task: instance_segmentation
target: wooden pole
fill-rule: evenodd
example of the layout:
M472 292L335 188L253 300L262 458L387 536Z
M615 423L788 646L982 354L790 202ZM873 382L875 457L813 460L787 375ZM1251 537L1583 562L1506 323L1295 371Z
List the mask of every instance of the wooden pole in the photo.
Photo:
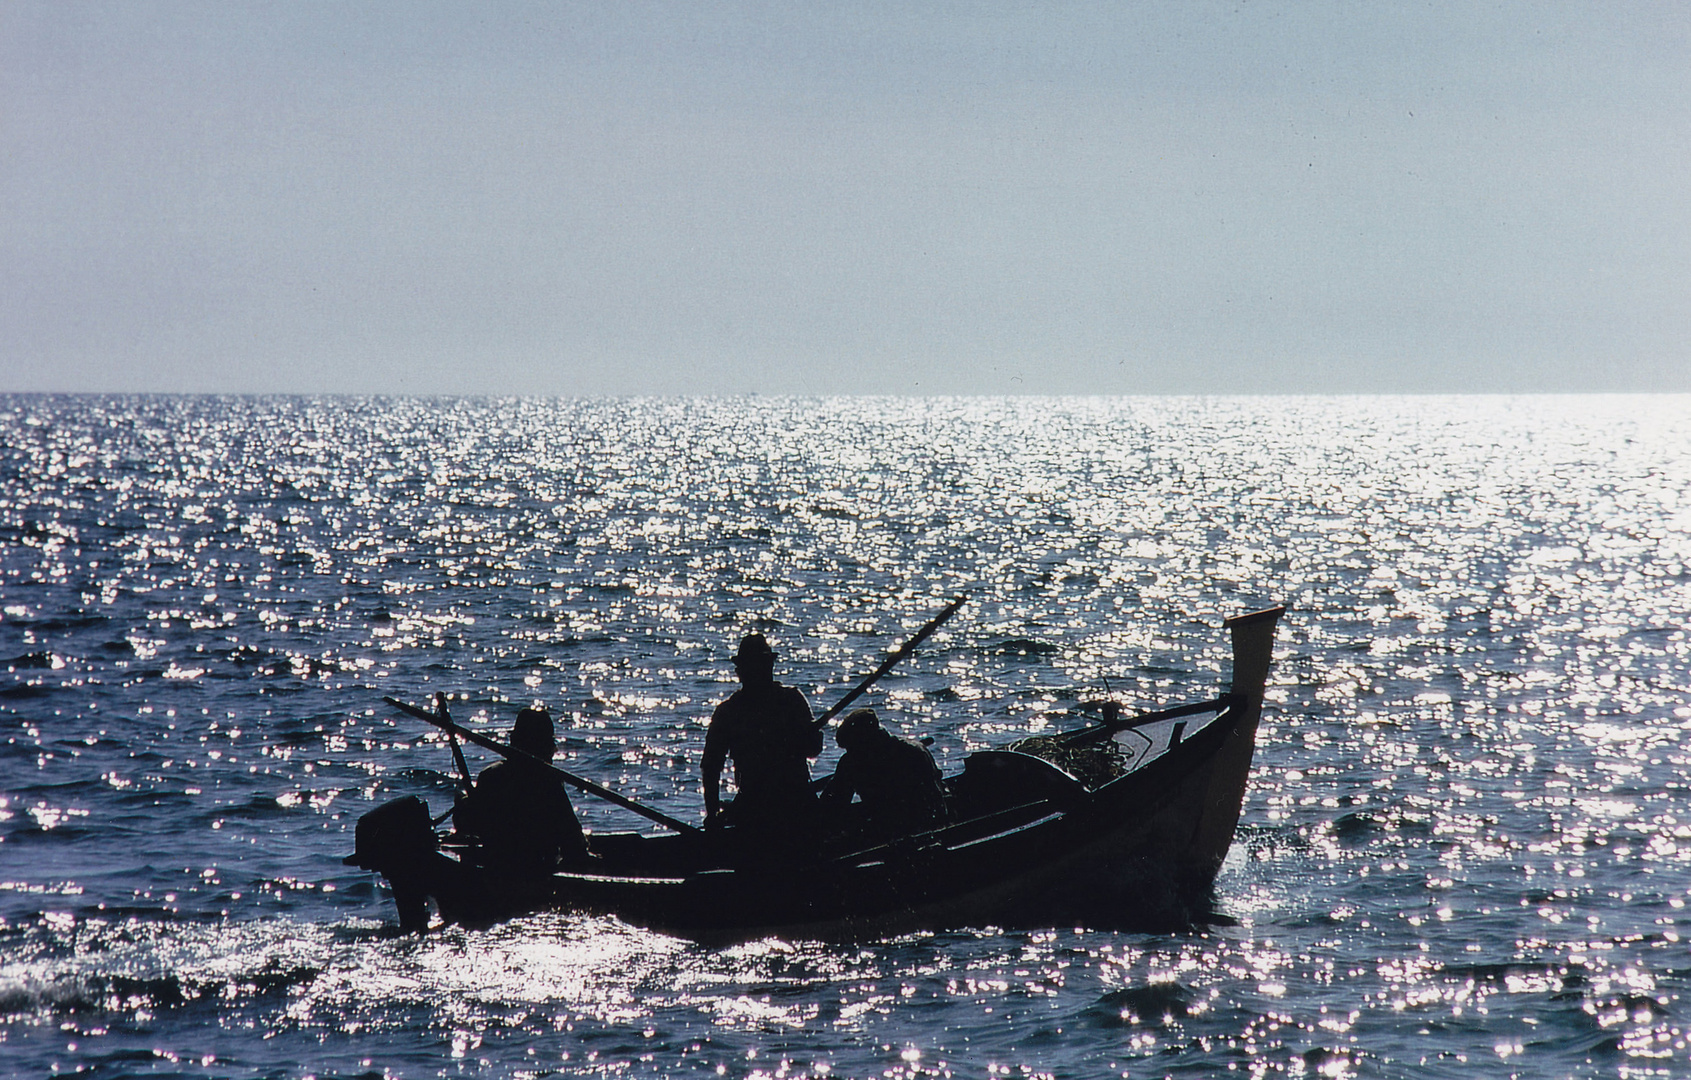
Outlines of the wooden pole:
M817 727L822 727L865 692L894 666L909 655L930 635L965 603L966 597L960 596L951 603L883 662L878 668L814 721Z
M460 773L463 792L466 796L473 790L474 779L465 759L455 733L449 727L447 730L451 749L456 765ZM436 693L436 710L440 718L450 724L451 720L446 704L446 694Z

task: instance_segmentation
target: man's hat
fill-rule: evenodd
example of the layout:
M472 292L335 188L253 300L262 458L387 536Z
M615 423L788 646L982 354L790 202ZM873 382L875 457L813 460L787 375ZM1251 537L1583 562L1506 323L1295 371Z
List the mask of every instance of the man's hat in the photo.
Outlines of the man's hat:
M520 709L512 730L510 740L512 747L523 751L543 760L548 760L554 755L556 748L554 725L548 711L544 706Z
M775 659L776 655L763 635L758 633L753 633L741 638L737 652L732 659L736 662L749 660L758 661L771 661Z

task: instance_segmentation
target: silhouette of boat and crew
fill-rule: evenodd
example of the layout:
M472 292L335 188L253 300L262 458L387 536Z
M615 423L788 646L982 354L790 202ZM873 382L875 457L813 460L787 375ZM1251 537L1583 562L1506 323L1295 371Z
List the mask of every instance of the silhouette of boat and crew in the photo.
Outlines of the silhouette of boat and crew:
M801 693L775 679L776 653L762 634L744 636L732 660L741 687L715 709L705 736L702 766L704 825L687 823L556 766L554 723L543 708L519 711L508 745L452 722L441 694L432 713L389 697L388 704L446 730L462 781L453 809L436 820L418 796L394 799L361 817L349 863L377 872L390 882L403 932L426 930L433 918L476 926L548 908L612 914L636 924L708 941L768 936L863 941L920 930L989 926L1172 927L1214 920L1213 885L1241 814L1280 606L1227 619L1234 661L1230 688L1214 699L1133 715L1106 701L1098 723L967 755L961 773L944 777L925 745L899 738L869 708L850 711L834 732L843 753L832 776L812 780L809 763L822 752L830 723L962 606L959 598L819 718ZM663 832L582 832L567 787L616 803L663 827ZM496 751L502 758L471 779L459 739ZM722 798L722 774L731 763L737 792L730 801ZM454 828L443 836L435 830L449 815Z

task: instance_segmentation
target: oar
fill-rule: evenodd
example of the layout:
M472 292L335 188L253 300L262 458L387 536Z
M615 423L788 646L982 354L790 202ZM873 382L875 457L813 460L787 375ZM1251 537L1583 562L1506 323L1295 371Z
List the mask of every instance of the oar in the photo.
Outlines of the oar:
M891 655L871 674L814 721L817 727L822 727L864 693L894 666L910 654L935 630L955 613L966 602L966 597L960 596L950 604Z
M550 762L495 740L392 697L383 697L386 703L407 713L513 761L526 761L549 769L572 786L623 807L683 834L696 834L701 831L694 826L639 803L607 788L563 769Z

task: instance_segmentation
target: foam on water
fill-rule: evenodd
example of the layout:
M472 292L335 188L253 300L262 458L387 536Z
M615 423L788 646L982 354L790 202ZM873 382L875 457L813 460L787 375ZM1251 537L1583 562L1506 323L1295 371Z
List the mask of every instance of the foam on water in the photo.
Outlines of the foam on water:
M600 401L0 397L0 1057L8 1071L252 1076L617 1075L1376 1075L1671 1076L1686 1073L1691 727L1691 402L1684 398L1033 399ZM948 772L971 750L1078 723L1105 687L1143 707L1213 695L1226 675L1221 617L1277 601L1288 603L1245 817L1217 893L1234 924L1182 935L965 928L863 946L767 941L715 950L603 920L556 914L414 940L385 933L392 905L372 878L339 864L358 813L398 793L451 801L451 757L436 737L380 707L380 697L451 693L455 716L497 731L531 698L553 706L570 767L684 818L697 815L702 722L733 680L725 661L741 631L770 634L785 678L825 705L952 595L971 604L876 690L874 705L907 734L931 734ZM590 828L631 827L620 810L577 800Z

